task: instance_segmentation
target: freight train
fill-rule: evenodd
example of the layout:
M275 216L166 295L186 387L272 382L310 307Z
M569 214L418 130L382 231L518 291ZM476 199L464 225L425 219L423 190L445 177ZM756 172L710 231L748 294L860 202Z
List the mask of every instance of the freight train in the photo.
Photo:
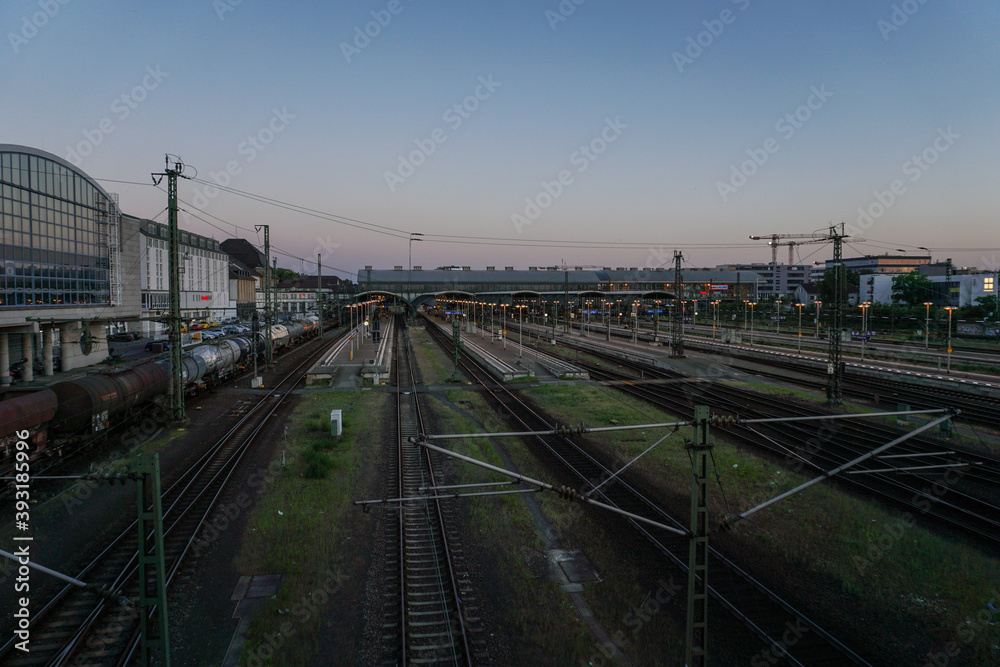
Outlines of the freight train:
M141 364L123 371L89 375L55 383L50 387L28 393L9 394L5 400L0 400L0 470L6 469L13 459L19 432L28 431L32 459L42 456L54 444L61 446L104 431L114 424L132 419L138 409L151 402L165 401L169 382L169 360L161 360ZM185 351L181 361L182 375L186 393L191 393L208 388L241 372L253 363L255 352L259 356L265 351L265 333L257 332L228 337L212 343L202 344ZM319 333L318 319L311 315L270 329L274 351L281 351Z

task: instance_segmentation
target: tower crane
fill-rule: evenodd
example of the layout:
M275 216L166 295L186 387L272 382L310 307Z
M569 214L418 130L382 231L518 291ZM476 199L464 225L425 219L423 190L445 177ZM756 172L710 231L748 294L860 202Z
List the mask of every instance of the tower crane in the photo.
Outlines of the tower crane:
M769 235L749 235L750 240L767 240L772 250L772 255L771 264L777 264L777 252L778 246L785 245L789 246L789 254L788 265L794 264L794 252L796 246L801 245L824 243L830 242L831 237L827 235L807 234L771 234ZM779 241L779 239L807 239L800 241ZM864 241L864 239L856 238L855 241Z

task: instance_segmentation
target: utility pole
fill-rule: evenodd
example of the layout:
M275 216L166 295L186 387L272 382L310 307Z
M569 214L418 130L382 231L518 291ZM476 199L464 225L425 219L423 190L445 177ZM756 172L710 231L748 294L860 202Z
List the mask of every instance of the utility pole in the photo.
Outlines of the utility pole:
M951 258L947 258L946 263L945 300L945 305L949 306L953 305L951 296L952 292L951 288L951 284L953 273L953 263Z
M160 471L158 454L138 454L136 461L138 505L138 519L137 526L139 550L138 564L139 582L139 615L142 665L152 665L152 653L158 648L161 652L161 664L170 667L171 662L169 644L168 615L166 593L166 578L162 516ZM153 585L150 591L150 576L152 572ZM155 624L151 615L155 607Z
M828 372L827 402L836 406L843 402L842 389L843 376L842 345L843 313L846 291L846 273L842 258L842 243L845 236L842 223L842 230L838 232L836 226L830 226L830 237L833 243L834 297L833 304L829 305L830 326L828 331L829 341Z
M690 667L707 665L708 601L709 596L708 581L708 460L712 447L709 443L709 407L697 405L694 410L694 439L685 447L692 456L691 514L687 600L687 613L685 651L685 664Z
M686 355L684 354L683 331L683 312L681 308L681 296L682 287L681 264L683 257L682 252L674 250L674 262L675 264L673 288L674 292L674 309L672 325L672 333L671 358L682 358Z
M273 364L273 349L271 325L272 325L272 306L270 286L271 280L271 263L269 249L269 225L255 225L255 230L259 233L262 228L264 232L264 252L265 256L264 269L264 311L266 333L265 350L265 367L270 368Z
M565 328L565 332L567 333L571 332L570 319L569 303L568 299L569 285L568 267L564 272L564 299L563 301L564 315L566 319Z
M324 301L322 287L322 273L321 254L317 253L317 303L319 318L320 337L322 338L324 334Z
M184 165L178 157L167 154L165 158L165 172L151 174L154 184L158 185L166 175L168 182L168 215L169 245L168 254L169 342L170 352L170 379L169 406L173 422L184 422L186 418L184 404L184 388L182 367L181 312L181 300L179 248L177 177L183 177ZM176 157L175 161L171 163L171 157Z

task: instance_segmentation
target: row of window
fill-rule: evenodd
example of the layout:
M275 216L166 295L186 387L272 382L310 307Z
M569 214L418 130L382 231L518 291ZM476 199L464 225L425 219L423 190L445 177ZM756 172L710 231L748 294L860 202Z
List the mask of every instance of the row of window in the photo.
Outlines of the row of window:
M0 154L0 181L21 188L79 203L85 206L95 206L99 198L104 198L84 177L60 164L38 156L7 152Z

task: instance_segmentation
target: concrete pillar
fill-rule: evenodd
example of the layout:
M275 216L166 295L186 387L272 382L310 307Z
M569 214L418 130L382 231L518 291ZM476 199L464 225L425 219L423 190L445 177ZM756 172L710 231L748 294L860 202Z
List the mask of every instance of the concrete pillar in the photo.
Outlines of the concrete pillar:
M8 343L8 335L4 333L0 335L0 386L9 386L11 382L9 370L10 363Z
M25 359L22 369L22 375L24 382L33 382L33 334L25 332L22 336L22 353Z
M53 334L52 327L47 327L43 329L43 374L46 376L53 376Z
M61 355L60 360L61 366L60 370L65 372L77 367L72 360L79 355L79 346L74 344L74 337L73 339L74 330L71 324L60 325Z

